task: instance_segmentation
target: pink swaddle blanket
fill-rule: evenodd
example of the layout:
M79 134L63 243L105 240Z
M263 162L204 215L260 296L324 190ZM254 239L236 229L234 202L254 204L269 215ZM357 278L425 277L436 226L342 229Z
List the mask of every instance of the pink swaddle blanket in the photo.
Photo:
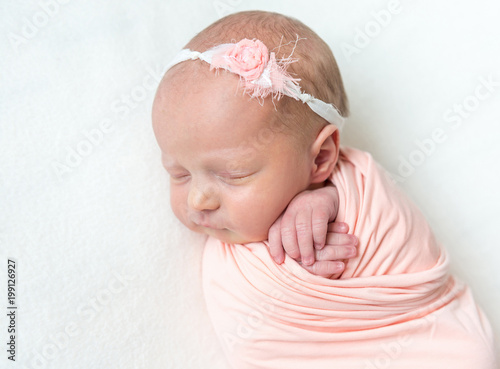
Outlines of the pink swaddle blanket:
M358 256L348 261L340 279L328 279L310 274L288 255L281 266L272 261L265 241L241 245L225 244L214 238L207 239L203 261L203 285L208 311L229 362L235 368L329 368L455 368L495 368L493 336L489 323L475 303L468 287L449 275L447 254L436 241L423 215L390 179L369 154L352 148L342 147L338 164L330 177L339 190L340 203L337 221L349 223L350 231L359 238Z

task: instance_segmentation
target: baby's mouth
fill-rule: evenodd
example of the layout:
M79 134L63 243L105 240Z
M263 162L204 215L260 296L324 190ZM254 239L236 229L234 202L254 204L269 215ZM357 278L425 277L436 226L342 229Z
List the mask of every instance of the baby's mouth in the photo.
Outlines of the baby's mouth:
M222 228L215 226L209 223L203 222L199 224L198 225L203 227L212 229L217 230L223 229Z
M214 223L204 220L197 220L191 219L191 222L198 226L215 230L220 230L225 229Z

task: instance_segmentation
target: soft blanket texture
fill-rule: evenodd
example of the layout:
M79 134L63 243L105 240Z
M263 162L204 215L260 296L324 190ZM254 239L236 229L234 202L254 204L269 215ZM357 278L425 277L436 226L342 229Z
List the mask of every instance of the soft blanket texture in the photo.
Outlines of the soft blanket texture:
M328 279L312 275L288 256L282 265L278 265L271 259L265 242L237 245L225 244L213 238L208 239L204 253L203 268L204 291L210 316L228 359L234 368L478 368L494 368L493 339L489 323L474 301L469 288L449 274L447 254L437 242L423 215L389 178L368 153L345 146L331 178L339 190L340 204L337 220L348 223L351 231L360 239L359 256L347 262L345 272L337 279Z

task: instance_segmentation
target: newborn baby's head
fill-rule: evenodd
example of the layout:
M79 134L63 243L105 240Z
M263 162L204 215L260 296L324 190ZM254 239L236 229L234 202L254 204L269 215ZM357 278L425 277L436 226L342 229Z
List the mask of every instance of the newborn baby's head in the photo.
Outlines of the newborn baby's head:
M339 145L338 126L329 123L302 101L285 95L278 99L275 91L265 97L251 97L248 88L243 88L245 82L240 75L221 69L212 70L207 62L199 59L179 63L168 70L158 88L153 107L153 128L162 153L162 163L170 175L170 195L172 209L179 220L191 230L207 234L229 243L245 243L267 239L269 229L295 195L302 191L320 186L330 175L337 161ZM244 39L260 40L270 52L275 52L278 61L291 55L295 62L288 65L282 64L293 77L300 78L299 84L302 91L336 107L342 116L347 116L347 101L338 69L328 46L310 29L298 21L279 14L255 11L238 13L226 17L213 24L193 38L185 47L201 53L217 45L237 42Z

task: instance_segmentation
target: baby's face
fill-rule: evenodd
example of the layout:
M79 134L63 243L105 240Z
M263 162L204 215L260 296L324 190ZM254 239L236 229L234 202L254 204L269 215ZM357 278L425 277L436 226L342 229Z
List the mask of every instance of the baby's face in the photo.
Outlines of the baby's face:
M238 90L238 80L235 76L222 73L218 75L203 73L203 75L184 74L184 78L174 77L163 81L158 91L153 108L153 125L156 137L162 153L162 162L170 176L170 197L172 209L179 220L191 230L207 234L228 243L245 243L267 239L269 228L295 195L309 186L309 175L311 171L304 149L299 149L295 140L287 134L273 130L271 125L273 103L266 100L263 106Z

